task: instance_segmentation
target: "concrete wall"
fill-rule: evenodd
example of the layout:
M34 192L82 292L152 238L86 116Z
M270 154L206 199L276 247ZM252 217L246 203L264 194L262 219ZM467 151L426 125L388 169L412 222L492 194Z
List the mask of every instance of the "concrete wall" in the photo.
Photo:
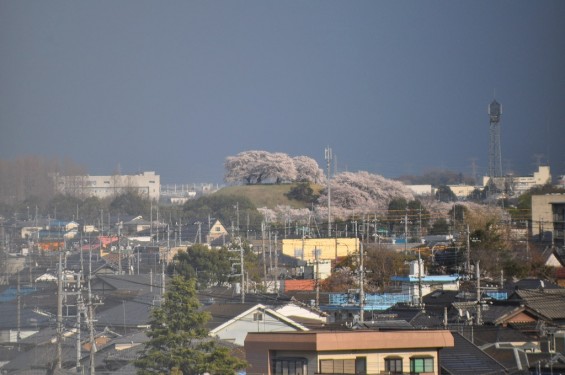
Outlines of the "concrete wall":
M554 230L553 223L553 215L551 203L565 203L565 194L548 194L544 195L532 195L532 210L531 214L532 228L532 236L539 236L541 232L542 232L551 238L551 234Z

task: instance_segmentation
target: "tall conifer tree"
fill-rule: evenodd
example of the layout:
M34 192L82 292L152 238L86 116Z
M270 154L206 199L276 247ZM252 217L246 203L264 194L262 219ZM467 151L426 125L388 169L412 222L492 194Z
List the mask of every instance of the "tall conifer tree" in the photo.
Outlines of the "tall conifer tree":
M231 355L228 349L219 345L215 339L209 337L206 324L210 318L208 313L199 311L200 304L197 298L194 279L187 280L177 275L172 281L161 306L153 311L148 334L150 340L146 343L144 352L135 363L139 375L152 374L167 374L172 373L188 375L208 373L213 374L233 374L240 370L245 368L246 363L242 360Z

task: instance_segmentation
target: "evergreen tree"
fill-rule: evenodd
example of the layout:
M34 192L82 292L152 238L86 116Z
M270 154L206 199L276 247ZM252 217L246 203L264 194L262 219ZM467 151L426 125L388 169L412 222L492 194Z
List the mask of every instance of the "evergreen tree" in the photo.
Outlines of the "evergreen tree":
M195 280L191 279L187 280L177 275L172 281L170 288L166 293L162 306L153 310L148 333L150 340L146 343L144 352L135 363L139 375L152 374L165 374L172 373L188 375L202 374L206 372L213 374L233 374L246 367L246 362L231 355L227 348L219 346L216 340L208 336L206 324L210 318L208 313L199 311L200 305L196 295Z

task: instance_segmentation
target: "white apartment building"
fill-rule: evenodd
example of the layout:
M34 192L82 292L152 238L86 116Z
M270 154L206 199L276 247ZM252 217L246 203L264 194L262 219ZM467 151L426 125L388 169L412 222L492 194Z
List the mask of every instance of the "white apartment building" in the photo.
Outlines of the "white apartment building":
M67 194L83 198L92 196L100 198L106 198L115 196L130 191L135 192L152 200L159 200L160 196L160 176L153 171L147 171L138 174L132 175L90 176L91 175L67 176L55 175L56 190L63 194Z
M506 191L512 195L518 196L526 192L536 186L542 186L552 182L552 178L549 166L539 166L537 172L535 172L530 176L518 176L510 175L502 177L493 177L493 181L497 188L503 191ZM487 186L491 177L485 176L483 178L483 186Z

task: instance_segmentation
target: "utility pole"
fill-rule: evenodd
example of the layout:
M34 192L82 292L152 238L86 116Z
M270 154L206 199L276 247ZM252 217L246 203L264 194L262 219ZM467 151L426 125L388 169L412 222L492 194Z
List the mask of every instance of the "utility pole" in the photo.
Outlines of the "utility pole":
M161 279L162 283L161 293L161 297L164 298L165 292L166 291L165 284L165 259L163 258L161 262L162 264L162 268Z
M239 237L240 233L240 224L239 207L239 202L236 202L236 216L237 234Z
M466 231L466 243L467 257L466 268L467 274L470 274L471 270L471 266L470 261L471 263L470 254L470 229L469 224L467 224Z
M245 279L244 256L244 250L242 245L241 244L241 240L238 236L235 240L237 243L239 247L234 249L230 249L227 251L234 252L239 251L240 253L240 260L239 264L237 263L232 264L235 265L240 265L240 274L234 274L231 276L240 276L240 280L241 284L240 289L241 289L240 294L241 292L241 304L245 303Z
M118 223L118 239L117 243L118 247L118 275L122 275L122 255L121 251L120 234L120 227Z
M359 294L360 316L360 322L363 323L364 321L365 296L364 291L364 263L363 244L362 240L359 242L360 246L359 250L360 260L360 270L359 268L360 276L360 280L359 285L360 289Z
M476 262L476 277L477 285L476 289L477 297L477 308L476 321L477 325L482 325L481 296L480 275L480 262L478 259Z
M529 257L530 259L529 252L529 222L526 218L526 259L529 263Z
M76 327L77 331L76 350L76 368L77 374L81 372L80 366L81 352L81 323L82 301L82 288L81 283L82 265L81 270L78 274L77 281L78 294L77 297L77 304ZM82 259L82 248L81 250L81 261Z
M95 375L95 357L96 347L94 331L94 317L93 300L91 288L92 270L92 247L90 243L89 250L89 264L88 287L88 318L89 332L90 350L89 363L90 371L90 375Z
M278 280L279 276L278 265L278 253L277 232L275 232L275 290L278 294Z
M407 252L408 234L408 207L406 207L405 211L405 215L404 222L405 226L404 230L405 236L405 255Z
M422 273L423 269L422 265L421 252L419 248L418 251L418 293L419 291L418 307L423 310L423 306L422 277Z
M328 238L331 238L331 188L330 184L331 178L331 171L332 151L330 147L326 147L325 152L325 159L327 163L327 182L328 216Z
M265 223L263 220L261 224L262 240L262 254L263 268L264 280L268 279L267 278L267 273L266 258L265 239Z
M319 307L320 290L319 285L320 281L319 274L319 254L320 250L316 248L314 249L315 255L315 277L316 297L316 307L320 308Z
M18 349L19 347L19 342L21 339L21 306L20 285L20 273L18 270L17 275L17 335Z
M62 263L62 253L60 248L59 251L58 276L57 304L57 353L56 364L58 369L61 369L62 365L62 343L63 333L62 314L63 296Z

